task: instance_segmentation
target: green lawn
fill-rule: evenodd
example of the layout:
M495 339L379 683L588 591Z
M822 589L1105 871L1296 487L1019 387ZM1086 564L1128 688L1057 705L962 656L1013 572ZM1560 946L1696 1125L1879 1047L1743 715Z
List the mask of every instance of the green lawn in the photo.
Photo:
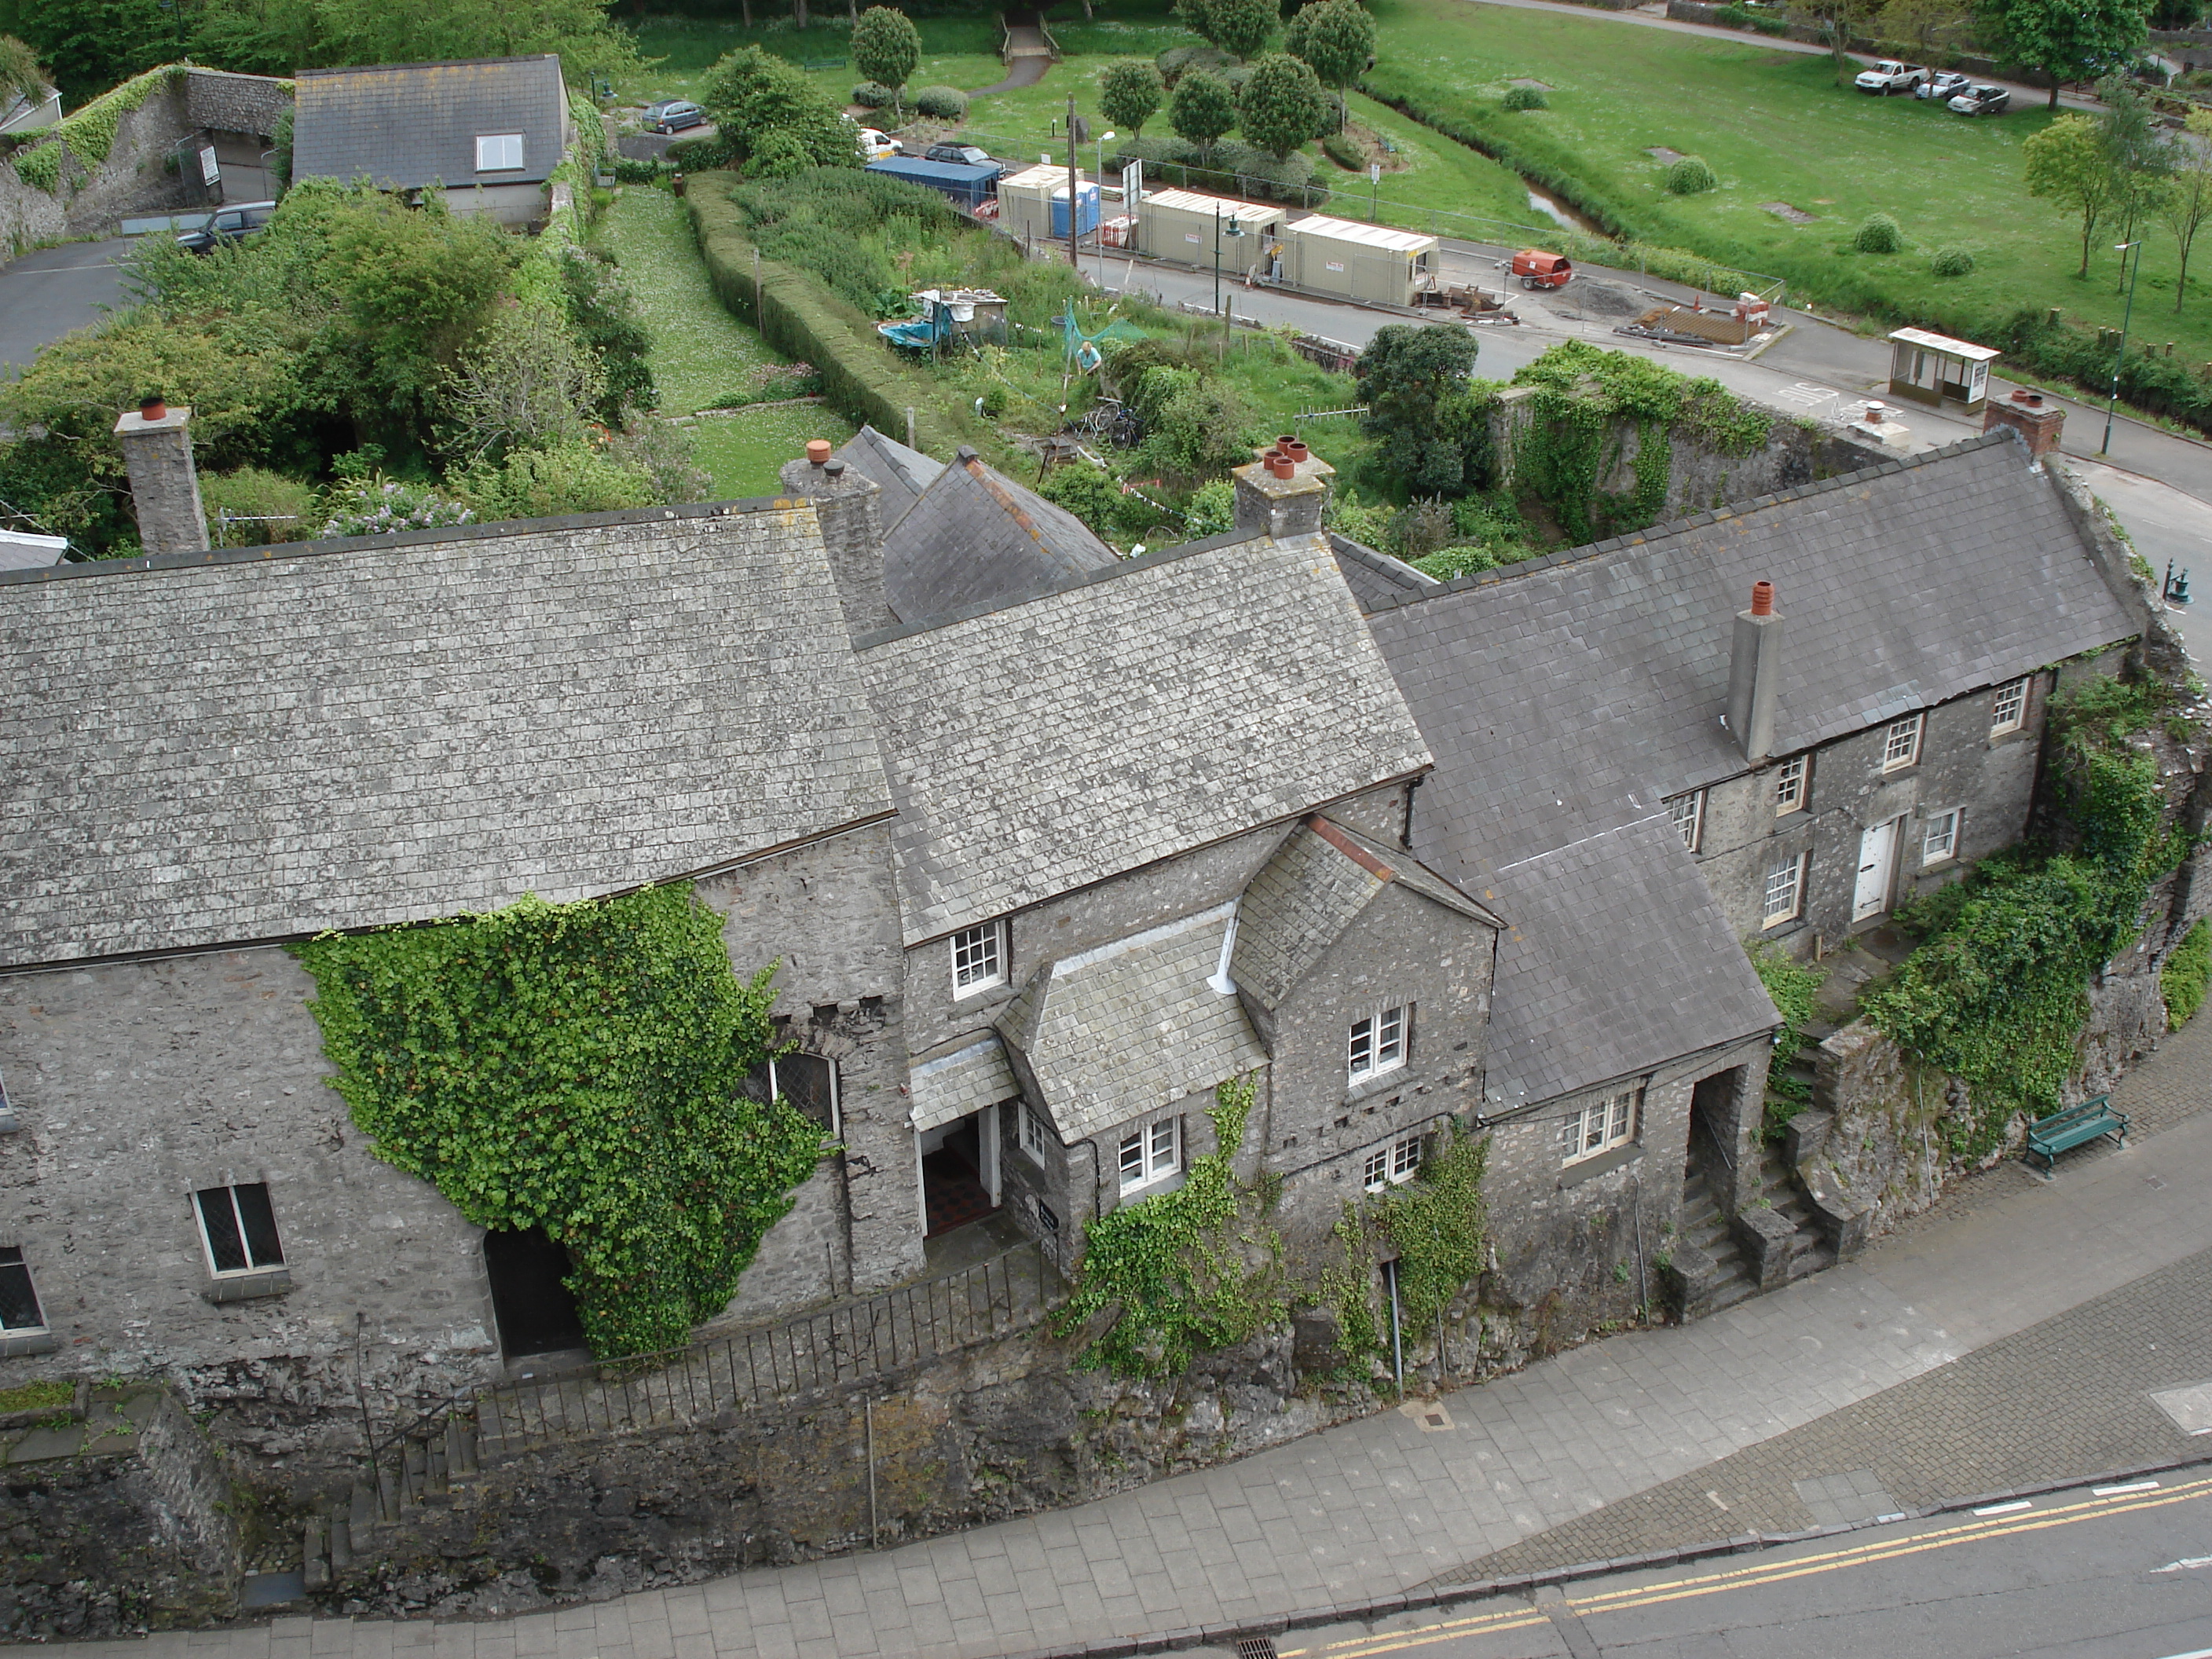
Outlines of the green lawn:
M2084 322L2118 325L2122 305L2111 237L2100 231L2089 281L2078 280L2079 222L2025 193L2020 145L2051 118L2033 100L1997 118L1966 119L1921 100L1875 98L1836 86L1826 58L1778 52L1753 37L1737 42L1652 30L1604 19L1471 4L1465 0L1376 0L1382 35L1370 88L1503 137L1532 160L1576 182L1585 199L1606 204L1644 240L1788 278L1796 294L1853 310L1908 313L1963 330L2024 307L2058 307ZM2212 356L2212 272L2192 274L2183 312L2176 315L2172 239L2152 227L2134 322L2138 338L2180 341L2176 352L2197 362ZM1715 192L1683 199L1663 191L1664 162L1646 152L1661 146L1705 157L1722 180ZM1859 256L1847 248L1851 230L1878 210L1899 220L1908 246L1896 256ZM1510 81L1522 76L1550 85L1548 110L1506 116L1497 104ZM1970 250L1978 267L1965 278L1937 279L1929 270L1931 254L1947 246ZM1796 227L1765 209L1781 202L1817 216Z

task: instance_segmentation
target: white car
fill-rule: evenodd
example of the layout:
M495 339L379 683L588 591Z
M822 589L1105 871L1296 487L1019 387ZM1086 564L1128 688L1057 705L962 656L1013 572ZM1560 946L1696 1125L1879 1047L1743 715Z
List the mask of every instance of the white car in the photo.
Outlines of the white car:
M879 130L870 127L858 127L857 135L860 149L864 158L872 161L903 154L903 143Z
M1924 68L1895 60L1881 60L1871 68L1860 73L1855 79L1855 86L1862 91L1884 95L1902 92L1912 92L1925 80L1929 73Z
M1970 84L1969 76L1956 71L1941 71L1922 82L1915 90L1914 96L1918 99L1946 103L1953 97L1966 91Z

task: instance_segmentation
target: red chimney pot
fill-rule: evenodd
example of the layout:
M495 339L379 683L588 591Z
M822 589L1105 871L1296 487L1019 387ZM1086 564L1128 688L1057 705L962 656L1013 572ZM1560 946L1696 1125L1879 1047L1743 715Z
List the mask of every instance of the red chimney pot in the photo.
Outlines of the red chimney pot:
M1773 614L1774 587L1771 580L1760 580L1754 582L1750 614L1755 617L1765 617Z
M143 398L139 410L143 419L151 422L165 419L167 412L165 399L160 396Z
M1302 440L1293 438L1281 446L1283 452L1295 463L1303 463L1310 458L1310 452L1308 445Z
M805 448L805 456L810 464L817 467L823 466L830 459L833 447L827 440L817 439L807 442Z

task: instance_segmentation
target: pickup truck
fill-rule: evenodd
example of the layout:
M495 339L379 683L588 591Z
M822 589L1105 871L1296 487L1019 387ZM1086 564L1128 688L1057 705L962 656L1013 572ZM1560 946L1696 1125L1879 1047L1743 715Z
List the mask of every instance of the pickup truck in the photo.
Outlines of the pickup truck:
M1929 71L1924 68L1893 60L1881 60L1871 68L1860 73L1855 79L1855 84L1861 91L1885 95L1899 93L1911 93L1927 77Z

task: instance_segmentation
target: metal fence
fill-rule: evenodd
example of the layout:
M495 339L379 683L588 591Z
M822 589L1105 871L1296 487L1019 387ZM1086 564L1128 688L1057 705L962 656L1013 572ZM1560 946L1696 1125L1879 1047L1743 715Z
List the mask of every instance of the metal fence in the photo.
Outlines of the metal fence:
M996 1257L919 1282L770 1325L708 1340L688 1348L602 1364L586 1372L487 1386L476 1397L479 1455L488 1460L551 1441L702 1425L838 1384L862 1382L1036 1325L1050 1311L1057 1279L1036 1245L1025 1243Z

